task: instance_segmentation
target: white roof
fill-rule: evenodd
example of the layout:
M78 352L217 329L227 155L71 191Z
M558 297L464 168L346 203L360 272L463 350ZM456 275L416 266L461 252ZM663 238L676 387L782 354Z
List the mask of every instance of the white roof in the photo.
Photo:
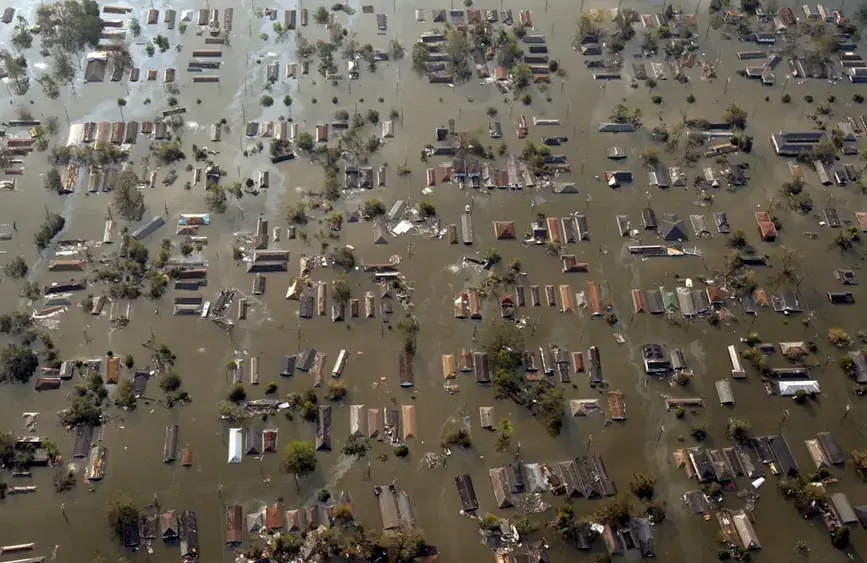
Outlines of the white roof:
M779 395L784 396L793 396L797 391L802 390L808 393L821 393L818 381L780 381L777 383Z
M231 428L229 431L228 458L228 463L240 463L242 458L242 428Z

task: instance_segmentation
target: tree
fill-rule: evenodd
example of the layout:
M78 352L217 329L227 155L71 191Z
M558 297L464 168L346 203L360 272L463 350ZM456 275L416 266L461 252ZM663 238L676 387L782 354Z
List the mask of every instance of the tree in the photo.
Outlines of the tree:
M228 401L237 402L242 401L246 399L246 392L243 384L239 383L234 383L230 388L228 392L226 397Z
M162 375L160 382L160 388L165 392L173 392L180 388L182 381L179 375L175 372L169 371Z
M349 282L346 277L341 277L333 282L334 300L340 305L346 305L351 297L351 290Z
M13 47L18 51L22 51L31 47L33 39L28 21L24 18L19 16L13 31L12 42Z
M15 279L22 279L28 274L28 267L26 262L22 256L17 256L4 266L4 272L6 276Z
M118 98L117 101L117 106L118 106L122 122L123 121L125 121L123 115L123 109L127 104L127 103L126 99L122 98Z
M531 83L533 77L532 70L527 63L523 62L517 63L512 71L512 79L515 85L519 90L522 89Z
M138 189L139 180L135 173L130 169L121 172L117 181L113 197L114 205L121 217L128 221L136 221L141 219L144 211L144 196L141 190Z
M47 48L58 47L68 52L73 53L80 51L86 46L94 47L98 45L102 31L102 23L99 5L93 0L63 0L53 4L41 6L37 11L37 23L42 31L42 45Z
M504 419L499 421L497 428L498 435L495 447L497 452L501 453L508 450L511 445L511 437L514 432L514 428L509 420Z
M45 189L59 193L62 188L62 181L60 173L54 166L47 168L43 182Z
M265 94L261 96L260 100L260 104L264 107L270 107L273 105L274 101L272 96Z
M314 444L308 442L295 440L286 445L284 449L283 462L283 468L294 476L296 485L300 492L299 479L304 477L314 472L317 466L316 451Z
M426 218L436 216L436 209L434 205L429 201L425 200L419 204L419 214L422 218Z
M641 500L650 500L654 497L656 480L653 476L647 474L637 473L633 473L633 478L630 484L630 490L635 496Z
M523 50L518 46L517 38L507 35L507 40L501 44L498 50L498 58L501 66L507 69L512 69L516 64L522 60L523 54Z
M727 438L737 441L743 441L750 437L752 430L751 424L745 419L731 418L728 423L726 431Z
M0 382L13 383L25 383L29 381L38 366L38 358L31 348L26 348L10 342L0 353Z
M627 498L625 498L611 500L604 504L596 511L595 516L599 522L612 527L619 527L628 524L632 514L632 507Z
M301 542L294 534L282 533L272 536L269 543L270 559L276 563L289 563L297 557L301 549Z
M364 202L363 209L363 215L368 218L372 219L386 214L387 211L385 205L381 200L375 199L369 199Z
M335 265L347 270L354 268L356 262L353 250L346 247L342 247L333 249L330 255L331 260Z
M855 469L862 481L867 481L867 451L854 450L850 453Z
M310 133L306 132L301 132L297 137L295 142L298 149L308 152L312 151L315 145L314 137Z
M129 409L134 409L136 405L136 401L135 392L132 380L128 379L122 379L118 385L117 394L115 401L117 407Z
M133 38L138 38L141 33L141 28L139 20L136 18L131 18L129 22L128 26Z
M745 129L747 122L747 112L742 107L735 103L731 103L728 107L724 116L724 121L733 127L739 129Z
M332 379L328 381L327 390L325 396L326 399L330 401L338 401L344 398L347 394L347 390L345 384L341 381Z
M389 55L391 60L399 60L403 58L405 54L405 51L403 47L397 39L394 39L389 42Z
M226 193L226 189L222 186L218 184L214 184L205 189L205 203L210 212L221 214L226 212L228 206L227 203L228 199Z
M138 525L139 517L139 512L132 500L125 493L119 493L116 498L108 504L107 513L108 524L113 534L118 538L123 537L124 526L129 525Z
M426 69L426 65L430 57L430 50L427 44L420 41L413 44L412 53L412 65L413 69L420 73L424 72Z
M324 25L328 22L329 16L328 9L324 6L320 6L314 11L313 18L316 23L320 25Z

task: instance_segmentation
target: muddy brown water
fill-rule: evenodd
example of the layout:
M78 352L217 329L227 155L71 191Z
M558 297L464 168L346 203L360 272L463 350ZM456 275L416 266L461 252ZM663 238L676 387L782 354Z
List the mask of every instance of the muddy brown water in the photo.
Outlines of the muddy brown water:
M465 472L472 475L483 512L515 516L517 510L496 511L486 469L510 462L513 455L494 452L495 435L478 428L478 406L495 405L495 417L513 420L523 460L558 461L589 452L601 454L619 490L626 492L633 471L658 475L658 497L668 504L668 520L655 530L658 558L667 561L710 561L716 556L718 525L687 512L680 495L697 487L672 462L671 451L690 444L689 429L698 421L708 424L710 446L725 446L724 428L729 415L750 418L757 434L784 433L803 473L813 468L802 441L823 430L833 431L846 451L863 446L865 411L836 365L838 354L824 342L828 327L840 326L853 335L863 327L862 305L830 307L823 293L837 286L830 270L846 265L860 271L861 246L844 255L828 248L834 232L818 225L818 217L777 210L784 224L777 243L759 243L751 213L772 198L789 171L768 143L771 132L808 127L803 95L836 94L835 117L860 113L850 101L858 85L787 81L793 104L779 104L784 77L772 88L736 76L738 43L722 40L711 30L698 53L718 61L719 80L708 82L693 68L690 86L660 80L656 91L666 103L655 107L644 85L632 90L625 79L600 88L570 45L577 5L556 1L505 4L507 9L533 8L533 20L568 75L549 86L550 104L534 86L532 106L525 107L474 81L454 88L428 84L410 72L410 60L380 64L375 74L362 67L360 80L333 87L316 74L274 85L274 108L259 108L266 60L294 61L294 41L263 43L257 35L271 32L271 20L245 18L255 6L236 6L232 46L227 48L219 85L193 85L188 74L179 71L180 101L188 109L182 141L215 147L231 181L272 169L272 188L213 218L204 255L209 267L208 299L222 287L236 287L251 298L251 311L229 337L210 321L171 316L170 293L156 303L141 299L132 304L132 323L122 330L110 330L106 315L96 319L72 306L51 332L65 359L131 352L140 366L148 359L141 342L153 335L179 355L177 368L194 403L169 410L143 400L133 413L112 412L103 441L108 450L106 478L90 492L84 482L64 495L52 492L50 469L34 470L38 494L6 498L0 510L0 544L36 542L39 555L56 551L57 561L85 562L100 554L114 559L125 551L109 538L103 509L117 490L146 506L157 493L162 507L197 510L202 561L227 561L233 556L223 544L225 504L241 503L247 512L281 497L287 509L313 501L321 488L350 491L358 518L371 529L382 525L371 486L396 481L411 497L418 525L447 562L491 558L472 522L462 517L452 477ZM488 106L497 107L509 149L520 150L514 124L519 115L562 118L562 128L532 127L529 139L555 133L570 137L556 152L568 156L579 195L553 195L549 189L486 193L459 190L456 185L438 185L430 196L445 224L457 223L465 205L472 203L476 242L470 249L410 234L391 238L388 245L373 245L369 223L347 224L338 243L353 245L361 262L382 262L401 255L401 270L414 285L414 311L421 323L414 390L400 388L396 370L400 336L373 319L334 324L322 316L298 323L295 303L282 298L302 254L318 253L318 220L306 228L311 238L271 244L292 251L290 274L269 274L266 295L250 296L251 276L230 259L234 232L252 230L259 214L285 228L284 208L323 182L321 168L302 159L272 167L263 155L241 156L255 142L242 137L244 119L273 119L289 113L280 104L285 92L293 96L291 115L305 132L340 109L403 111L394 136L372 159L373 166L389 162L389 187L343 197L336 208L353 209L366 198L421 200L425 167L418 151L449 118L486 139ZM626 395L628 421L605 426L601 417L565 420L562 436L553 439L526 411L459 374L460 394L448 395L442 388L440 357L483 340L486 323L498 316L493 302L486 302L483 323L452 318L453 292L479 283L478 271L458 267L460 256L494 247L507 262L518 257L528 273L523 284L571 284L572 292L585 289L587 280L600 281L621 318L615 329L585 312L561 314L555 308L521 309L518 314L540 319L535 332L525 331L528 346L553 342L573 350L600 349L607 381ZM727 249L724 236L688 242L701 250L701 258L637 260L616 231L614 214L628 213L635 227L648 200L658 214L728 211L732 227L745 229L758 252L775 258L783 244L797 252L803 301L816 315L810 326L763 309L754 322L731 302L734 319L714 328L702 320L674 327L661 318L632 314L630 288L675 287L674 275L714 278ZM350 351L344 377L350 394L333 414L334 452L317 454L320 466L297 494L291 477L281 474L279 454L226 465L227 424L218 420L215 406L228 389L224 365L235 355L260 356L261 386L246 386L251 398L262 398L265 383L277 380L280 396L310 387L310 376L279 377L280 357L311 345L334 359L341 348ZM752 164L751 184L732 193L720 188L710 209L697 208L694 188L648 189L638 159L658 118L674 124L684 107L690 116L718 119L730 101L738 101L749 113L749 132L755 136L754 154L731 159ZM759 331L765 341L817 340L822 397L804 406L766 396L755 371L733 385L737 404L730 408L718 407L713 383L730 373L725 348L749 330ZM78 193L65 198L46 193L41 186L43 155L34 154L15 193L3 193L2 222L18 226L14 239L4 244L7 258L22 253L31 265L30 279L52 284L69 276L47 272L48 252L41 259L31 242L46 207L68 218L63 238L100 239L110 196ZM167 107L161 82L76 84L77 95L46 101L34 79L30 92L4 106L3 119L13 118L17 104L33 99L33 114L81 122L119 119L115 99L126 96L125 119L146 120ZM352 463L339 454L348 432L348 404L375 406L416 404L418 433L407 459L376 460L391 448L376 441L366 459ZM757 560L789 560L796 540L807 541L814 561L835 561L846 557L831 549L821 522L804 523L775 490L776 477L770 477L756 506L756 531L764 547ZM588 274L560 274L559 261L538 248L493 239L492 220L514 220L521 234L538 211L557 217L580 211L587 213L592 240L568 248L591 266ZM30 386L4 386L0 427L23 434L22 411L40 412L38 434L55 440L69 459L74 438L55 422L70 385L58 390L37 395ZM379 49L397 36L408 51L418 34L433 27L429 4L375 5L390 18L387 35L376 35L373 14L338 15L338 20ZM178 183L146 191L147 216L169 212L168 224L146 240L153 253L172 230L178 213L204 211L202 184L183 190L188 174L180 164ZM683 349L695 375L687 391L644 377L639 346L649 341ZM437 451L442 425L467 414L472 419L473 451L455 451L445 468L427 469L422 454ZM146 25L140 42L162 32L185 49L147 59L141 44L133 49L139 67L182 67L203 38L164 29ZM644 110L646 129L631 135L602 135L594 130L620 99ZM808 172L808 188L818 210L830 200L848 220L865 202L849 188L823 187ZM195 451L193 468L160 464L165 425L180 425L180 447ZM277 416L242 424L279 429L281 445L292 439L313 440L315 426ZM680 421L665 409L661 394L706 396L708 405ZM850 466L834 470L842 479L829 490L846 492L855 506L865 502L865 491ZM634 171L636 184L612 190L594 177L617 167ZM578 553L546 532L554 559L593 560L599 553ZM0 289L5 307L33 308L18 298L20 283L5 279ZM580 375L565 389L567 398L603 397ZM157 542L152 556L139 551L138 560L177 561L178 548ZM223 116L231 126L220 144L209 143L208 126ZM609 163L603 151L615 143L630 153L626 163ZM375 287L361 272L350 275L355 298ZM313 25L300 29L310 41L327 37L324 28ZM760 285L769 286L776 269L756 269ZM578 514L591 514L599 502L575 501ZM142 138L130 155L135 166L148 149ZM312 278L330 282L337 273L317 268ZM395 168L406 160L413 175L398 179ZM414 8L426 8L428 22L415 22ZM724 505L738 509L744 504L729 492ZM852 533L855 549L865 549L864 534ZM661 11L662 6L640 3L639 12ZM36 47L27 53L34 67L40 56ZM7 44L12 30L4 25L0 35ZM662 152L663 163L674 165L675 157ZM697 97L694 106L684 103L688 92ZM613 340L615 330L627 339L622 345ZM803 236L802 231L819 232L816 241ZM22 11L33 20L35 4ZM154 381L147 395L160 394ZM843 421L844 404L854 409ZM136 10L143 23L147 8ZM551 511L535 518L550 521Z

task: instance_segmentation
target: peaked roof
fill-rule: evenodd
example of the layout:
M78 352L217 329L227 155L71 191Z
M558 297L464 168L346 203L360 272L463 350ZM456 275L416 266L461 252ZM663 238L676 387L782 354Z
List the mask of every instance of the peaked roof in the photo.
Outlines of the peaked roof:
M495 221L493 222L496 240L516 239L515 223L512 221Z
M666 220L661 221L661 231L663 235L663 239L669 241L682 240L686 240L687 238L685 227L683 220L672 221Z

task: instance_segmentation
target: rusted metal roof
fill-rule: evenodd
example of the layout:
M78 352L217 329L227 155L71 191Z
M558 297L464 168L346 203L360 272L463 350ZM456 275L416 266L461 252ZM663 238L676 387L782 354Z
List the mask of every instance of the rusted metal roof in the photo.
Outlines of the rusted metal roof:
M402 351L399 356L399 371L400 385L403 387L410 387L414 385L413 356L413 352Z
M230 545L243 543L243 529L242 525L243 521L243 513L241 505L230 505L227 507L226 526L226 543Z
M584 371L584 360L582 352L572 352L571 355L574 373L579 373Z
M574 305L571 288L569 285L560 285L559 289L561 305L561 312L574 312Z
M623 394L620 390L613 390L608 392L608 398L610 417L613 420L626 420L626 406Z
M455 364L455 360L454 355L450 354L443 354L442 359L443 375L444 379L454 379L456 376Z
M493 221L495 236L497 240L508 240L515 239L516 237L515 223L512 221Z
M563 244L564 240L561 223L559 219L551 217L547 218L548 232L549 241L556 244Z
M465 373L473 371L472 359L470 351L464 347L461 352L459 356L458 366L458 370Z
M602 316L604 313L604 308L602 300L602 292L601 287L596 281L587 281L587 300L593 316Z

